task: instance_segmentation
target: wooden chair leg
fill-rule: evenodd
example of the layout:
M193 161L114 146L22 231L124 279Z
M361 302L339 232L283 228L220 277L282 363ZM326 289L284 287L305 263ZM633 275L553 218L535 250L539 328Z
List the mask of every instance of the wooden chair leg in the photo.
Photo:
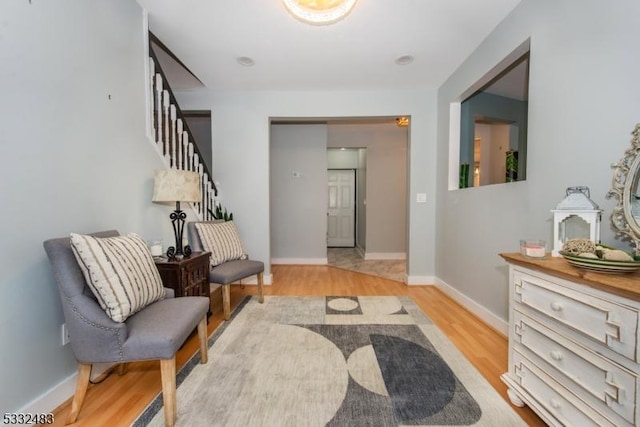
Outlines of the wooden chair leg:
M201 320L198 325L198 334L200 346L200 359L202 364L206 364L208 361L208 356L207 333L207 316L205 315Z
M160 360L161 370L161 376L163 399L164 406L165 426L172 427L175 423L177 414L176 411L177 406L176 403L176 369L175 356L170 359L164 359Z
M223 311L225 321L230 319L230 284L224 284L223 283L222 288Z
M258 285L258 289L259 303L263 303L264 301L263 282L263 273L261 272L257 274Z
M78 370L77 375L76 388L72 403L71 410L67 418L67 425L76 422L87 390L90 378L92 365L90 364L78 363Z
M126 374L128 367L128 363L121 363L118 368L118 374L121 376Z

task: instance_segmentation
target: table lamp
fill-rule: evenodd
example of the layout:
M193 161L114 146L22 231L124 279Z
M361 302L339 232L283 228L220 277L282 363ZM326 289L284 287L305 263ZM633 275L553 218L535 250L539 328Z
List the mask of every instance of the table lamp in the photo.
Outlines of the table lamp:
M191 250L188 245L183 248L183 233L186 214L181 208L180 202L201 202L200 178L199 173L174 169L161 169L154 172L154 188L152 201L156 203L175 203L175 210L170 215L175 237L175 247L169 247L167 251L167 255L170 259L177 258L187 257L191 254Z

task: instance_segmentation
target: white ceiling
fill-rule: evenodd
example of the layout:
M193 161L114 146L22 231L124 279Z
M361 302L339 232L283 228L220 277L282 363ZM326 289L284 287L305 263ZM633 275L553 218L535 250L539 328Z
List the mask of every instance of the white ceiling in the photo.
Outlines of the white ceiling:
M290 16L280 0L136 0L148 11L150 29L209 89L248 90L391 90L439 87L446 79L496 26L521 0L359 0L350 15L342 21L328 26L314 26L302 23ZM173 90L188 90L198 83L184 74L172 80ZM403 55L411 55L416 59L408 65L400 66L393 61ZM237 57L250 57L256 62L253 67L238 65Z

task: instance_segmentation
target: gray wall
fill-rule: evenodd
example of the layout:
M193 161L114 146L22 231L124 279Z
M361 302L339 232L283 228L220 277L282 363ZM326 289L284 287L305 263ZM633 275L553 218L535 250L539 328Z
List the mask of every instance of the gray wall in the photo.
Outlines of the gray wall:
M47 238L111 228L138 233L145 239L161 238L170 242L169 208L151 203L153 170L162 166L159 157L146 137L143 16L138 4L129 0L98 1L60 0L55 2L10 0L0 2L0 140L0 198L3 208L3 219L0 224L4 255L0 258L0 341L3 345L0 372L0 412L14 412L28 407L30 403L63 382L75 372L76 363L69 346L61 347L60 330L63 320L60 299L41 243ZM68 398L74 386L69 383L68 394L56 397ZM53 408L38 408L44 412Z
M326 151L327 129L326 125L271 125L270 165L270 206L271 228L271 259L297 259L326 260L327 198L327 164Z
M363 239L367 253L406 253L407 129L395 126L395 124L365 124L295 125L271 125L270 171L271 259L317 260L326 258L327 167L359 169L358 150L327 152L327 147L365 147L367 151L367 172L362 176L366 181L367 197L364 222L364 227L359 231L367 233ZM293 170L301 173L300 178L292 178Z
M640 119L640 58L638 54L640 3L636 0L607 1L603 0L524 0L438 90L437 227L436 274L441 281L502 319L507 320L508 279L507 266L497 253L518 251L518 240L524 238L541 238L552 242L552 209L564 196L568 186L585 185L590 187L592 199L604 209L602 237L604 243L628 248L627 244L615 239L608 222L615 202L605 198L613 177L610 164L618 161L629 146L630 132ZM447 187L449 156L449 103L460 100L461 94L530 36L531 46L527 181L450 191Z
M366 212L366 253L406 253L407 247L407 150L408 128L401 128L392 123L372 124L335 124L329 125L328 147L362 147L367 149L366 185L367 189Z
M213 111L213 162L216 180L220 182L220 198L225 205L233 208L235 219L243 234L243 243L249 253L266 263L265 274L270 274L270 218L265 213L269 213L269 127L271 118L296 117L302 118L335 117L410 116L412 120L409 136L408 154L409 158L407 186L408 191L407 234L409 281L413 283L433 283L435 234L436 96L435 90L417 88L410 91L339 91L329 92L297 91L203 91L184 92L177 94L182 109L209 109ZM427 193L427 203L415 203L415 193ZM371 242L366 242L369 250ZM374 226L367 221L369 227Z

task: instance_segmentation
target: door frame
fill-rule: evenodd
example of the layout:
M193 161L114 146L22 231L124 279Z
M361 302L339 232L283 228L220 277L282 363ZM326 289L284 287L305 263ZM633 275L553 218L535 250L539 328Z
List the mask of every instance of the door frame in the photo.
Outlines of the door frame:
M349 247L356 248L357 246L357 228L358 224L357 219L358 218L357 213L357 190L358 186L357 179L357 172L355 168L327 168L327 172L332 171L351 171L353 175L353 184L354 182L353 191L353 246L330 246L328 243L328 222L327 225L327 248L351 248ZM327 208L327 218L329 215L327 206Z

